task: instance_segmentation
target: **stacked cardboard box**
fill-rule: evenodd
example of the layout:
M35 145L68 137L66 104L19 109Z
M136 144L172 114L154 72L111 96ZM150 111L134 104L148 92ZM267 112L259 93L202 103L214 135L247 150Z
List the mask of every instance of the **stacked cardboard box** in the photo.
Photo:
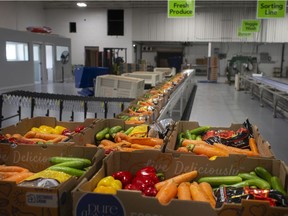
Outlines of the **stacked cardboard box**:
M41 216L48 215L58 216L63 215L72 215L72 202L71 191L85 178L89 179L98 171L102 164L102 160L104 156L104 151L100 149L91 149L83 147L64 146L48 145L50 146L32 145L23 145L13 146L6 144L0 144L1 160L1 164L16 166L20 166L28 169L32 172L37 173L51 166L49 158L54 156L69 157L75 157L86 158L92 161L93 165L86 172L84 176L77 178L71 177L67 180L56 187L49 188L25 186L20 186L11 181L0 181L0 198L1 202L0 211L2 216L15 215L37 215Z
M270 207L268 202L252 200L243 201L241 204L225 204L220 208L213 209L209 203L194 201L181 201L175 198L166 205L161 205L156 198L144 196L138 191L118 190L116 195L100 194L92 192L101 178L112 174L117 171L126 170L134 174L137 170L146 166L153 166L160 172L164 172L166 179L182 173L194 170L198 172L195 181L204 176L217 176L236 175L241 172L249 172L258 166L262 166L274 175L279 176L287 191L287 168L284 163L278 160L255 158L249 158L244 156L232 155L227 158L222 157L212 161L205 157L184 154L180 155L157 152L140 151L131 153L121 152L116 152L105 158L103 165L99 172L88 181L81 184L77 189L73 190L73 215L101 215L106 214L122 216L127 215L179 215L183 216L198 215L217 215L226 216L230 215L234 212L242 212L236 215L249 216L253 211L253 215L262 215L263 211L268 215L282 215L287 214L287 208L283 207Z

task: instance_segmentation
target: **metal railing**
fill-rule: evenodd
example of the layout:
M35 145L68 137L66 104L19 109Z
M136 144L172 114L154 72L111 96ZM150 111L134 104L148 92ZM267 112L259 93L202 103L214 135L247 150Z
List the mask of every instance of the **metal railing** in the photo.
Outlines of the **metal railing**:
M88 97L69 95L56 94L46 93L41 93L25 91L10 91L12 92L7 92L0 95L0 129L2 126L2 122L9 119L17 117L19 118L19 122L22 118L22 108L26 108L30 109L30 117L33 118L34 116L35 109L39 109L46 110L45 116L49 116L51 110L58 111L59 113L59 121L62 121L63 111L71 112L71 121L74 121L74 112L83 112L84 118L85 120L88 112L94 113L96 119L99 112L104 114L104 118L107 118L109 112L115 115L123 111L130 103L135 98L122 98ZM3 103L7 103L18 107L17 113L10 116L4 118L3 113Z

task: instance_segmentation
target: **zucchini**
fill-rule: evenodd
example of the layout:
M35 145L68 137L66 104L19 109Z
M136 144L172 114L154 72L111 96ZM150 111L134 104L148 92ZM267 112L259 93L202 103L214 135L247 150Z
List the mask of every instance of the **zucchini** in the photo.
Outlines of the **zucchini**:
M198 180L199 183L203 182L207 182L208 183L213 187L217 187L223 184L226 185L230 185L238 183L242 181L242 178L238 176L212 176L208 177L203 177Z
M258 176L266 181L270 184L271 184L271 180L272 174L271 176L270 172L269 172L263 167L259 166L255 168L255 172Z
M275 190L279 191L280 192L284 195L286 196L287 194L281 182L279 177L275 176L272 176L271 179L271 187Z
M255 175L248 173L239 173L238 176L242 178L243 180L256 179L254 178L259 179L261 179L256 175Z
M106 133L104 137L106 139L110 139L111 137L109 133Z
M248 182L244 181L241 182L229 185L219 185L222 186L237 187L242 187L249 186Z
M131 127L127 129L124 133L127 135L128 135L133 131L134 127Z
M192 134L199 135L207 131L212 127L209 126L202 126L198 127L194 129L190 130L191 135Z
M192 136L189 130L186 130L185 133L185 138L191 140L192 140Z
M80 177L87 171L84 171L82 170L69 167L55 166L51 166L46 169L57 171L63 172L70 175L78 177Z
M256 186L257 188L264 189L269 189L271 188L270 184L266 181L262 179L258 178L253 178L255 179L249 179L244 181L246 182L250 185L248 186Z
M85 169L83 168L87 167L91 165L91 162L89 161L90 163L88 163L83 160L76 161L77 160L73 161L70 161L59 163L53 166L69 167L79 169Z
M99 141L103 139L104 139L105 135L108 133L109 133L110 128L109 127L105 127L105 128L98 132L95 137L97 141Z
M123 129L122 126L118 125L116 126L114 126L109 129L109 133L112 137L112 135L117 133L118 132L119 132Z
M55 156L50 158L49 157L49 161L53 164L57 164L70 161L81 161L89 166L91 165L91 160L85 158L71 157L65 157Z

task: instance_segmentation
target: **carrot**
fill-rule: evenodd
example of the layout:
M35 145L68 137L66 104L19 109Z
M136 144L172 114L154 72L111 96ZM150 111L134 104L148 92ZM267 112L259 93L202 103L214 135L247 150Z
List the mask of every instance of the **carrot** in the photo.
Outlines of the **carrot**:
M210 203L209 197L208 196L201 188L198 183L194 181L194 182L190 184L190 191L192 199L192 200L197 201L201 201Z
M183 182L189 182L193 180L197 176L198 172L194 170L192 171L180 174L165 180L157 183L156 182L155 187L158 191L159 190L168 182L172 180L178 185Z
M0 165L0 172L28 172L29 170L25 168L18 166L12 166Z
M178 147L177 150L179 152L189 152L187 147Z
M9 177L19 173L20 172L0 172L0 180L2 180Z
M209 147L211 147L211 145L204 141L200 140L194 140L184 139L182 142L182 146L186 147L187 146L190 144L197 145L203 145Z
M158 138L146 137L148 138L129 137L128 141L132 143L133 144L138 144L152 146L158 145L162 145L164 143L163 139Z
M86 142L85 147L97 147L95 144L87 143Z
M34 138L36 134L36 131L28 131L24 136L24 137L29 138Z
M252 152L253 152L257 154L259 154L258 148L257 145L255 138L251 137L250 139L249 137L249 146Z
M137 144L131 144L131 148L140 149L154 149L154 147L152 146Z
M177 193L177 185L173 180L169 180L171 181L166 182L166 184L157 192L156 197L161 204L164 205L168 204L172 199L176 197Z
M136 125L145 123L145 120L127 120L126 119L125 124L129 125L134 124Z
M51 140L59 137L64 138L68 138L67 136L56 134L49 134L32 131L27 132L24 136L24 137L29 138L38 138L43 139L47 141L47 140Z
M102 139L104 140L101 140L100 144L104 146L108 146L113 145L116 143L114 142L106 139Z
M126 152L130 152L135 151L140 149L131 148L127 147L122 147L118 148L119 151Z
M181 183L180 183L177 189L178 189L177 196L179 200L192 200L190 190L190 182L183 182Z
M244 154L248 156L259 156L259 154L253 152L248 150L240 149L235 147L227 146L223 144L219 143L215 143L212 145L216 147L216 148L224 150L231 154Z
M33 175L35 173L29 172L21 172L17 174L4 179L2 180L5 181L12 181L16 182L16 184L20 183L21 182L27 178Z
M60 136L58 137L57 137L53 139L47 140L47 142L56 143L58 143L62 141L63 139L64 138ZM65 139L66 139L66 138L65 137Z
M216 201L213 194L214 194L213 191L213 190L210 184L206 182L202 182L200 183L199 184L200 188L206 193L209 199L210 203L210 204L214 209L216 205Z
M187 146L189 150L190 148L191 149L190 151L194 152L195 154L202 155L207 155L208 157L219 156L228 156L229 154L227 150L220 149L212 146L210 147L199 145L193 145L191 144Z

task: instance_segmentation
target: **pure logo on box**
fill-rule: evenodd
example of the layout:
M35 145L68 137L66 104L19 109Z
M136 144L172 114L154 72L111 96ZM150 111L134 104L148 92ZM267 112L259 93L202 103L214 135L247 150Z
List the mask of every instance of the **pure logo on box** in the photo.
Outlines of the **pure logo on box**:
M76 208L76 215L83 216L117 216L125 216L124 208L123 207L119 199L116 197L112 195L101 194L89 193L90 194L86 194L80 199Z

